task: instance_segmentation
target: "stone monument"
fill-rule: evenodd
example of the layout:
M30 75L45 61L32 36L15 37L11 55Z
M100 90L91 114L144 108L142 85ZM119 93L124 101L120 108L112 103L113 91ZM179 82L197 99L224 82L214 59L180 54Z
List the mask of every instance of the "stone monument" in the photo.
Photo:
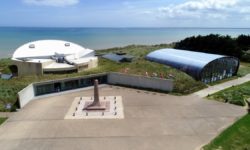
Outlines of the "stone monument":
M90 97L76 97L73 102L66 115L64 118L67 119L123 119L124 117L122 98L121 96L99 96L98 81L99 80L94 80L94 96Z
M94 80L94 101L90 104L88 105L83 109L88 110L105 110L106 108L106 102L104 101L100 102L99 93L98 84L98 80Z

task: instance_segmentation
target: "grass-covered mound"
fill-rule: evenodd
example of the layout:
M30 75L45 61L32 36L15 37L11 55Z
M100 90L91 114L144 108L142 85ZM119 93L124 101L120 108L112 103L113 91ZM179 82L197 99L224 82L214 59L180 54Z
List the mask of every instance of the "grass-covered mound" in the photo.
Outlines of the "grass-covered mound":
M230 127L228 128L224 131L217 137L207 145L203 147L204 149L205 150L250 150L250 113L242 118Z
M135 61L131 63L118 64L124 66L120 67L117 68L121 68L117 72L124 72L125 68L128 68L128 73L130 74L145 75L145 72L148 72L149 76L150 75L155 72L158 76L162 75L166 78L170 78L174 80L174 89L172 93L173 94L181 95L186 94L188 94L206 87L204 83L195 80L184 72L178 70L171 67L153 62L148 61L144 59L147 54L155 50L163 48L171 47L173 45L161 44L161 45L145 46L142 45L138 46L135 45L129 46L122 48L114 48L101 51L99 51L99 54L107 53L112 52L123 52L136 57ZM108 64L113 66L116 63L112 62L111 63L113 64Z
M7 103L15 103L17 99L17 92L24 88L30 83L35 82L73 77L86 75L107 72L123 72L125 71L129 74L145 75L146 71L150 76L154 73L158 74L158 76L164 76L164 78L170 78L174 80L174 89L172 94L182 95L191 93L200 89L204 88L206 86L202 82L196 81L191 77L184 73L171 67L148 61L143 58L150 52L154 50L169 47L172 45L160 44L162 45L143 46L145 45L133 45L125 47L119 48L115 48L98 51L97 54L102 54L112 52L124 52L130 55L135 56L135 60L130 63L118 63L101 58L99 59L99 63L97 68L90 69L90 70L78 73L66 74L60 74L54 75L50 74L46 74L42 76L22 76L16 77L10 80L0 80L0 111L4 111L4 105ZM0 69L3 72L8 72L8 65L11 65L11 59L2 59L0 62Z
M249 98L250 98L250 82L246 82L246 83L236 86L231 87L224 90L218 92L207 97L210 99L214 99L219 101L226 102L237 105L244 106L245 106L245 100Z

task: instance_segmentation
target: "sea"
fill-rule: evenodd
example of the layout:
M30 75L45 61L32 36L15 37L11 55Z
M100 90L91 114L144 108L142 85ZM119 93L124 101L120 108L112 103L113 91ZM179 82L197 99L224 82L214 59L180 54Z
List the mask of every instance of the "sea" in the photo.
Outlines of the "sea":
M192 36L213 34L228 35L235 37L242 34L250 35L250 28L172 28L108 28L61 28L21 27L0 27L0 58L7 58L11 57L14 51L20 46L28 42L37 40L50 39L55 39L64 40L76 43L82 45L83 47L98 50L115 47L121 47L134 44L137 45L144 45L161 44L168 43L177 42L187 37Z

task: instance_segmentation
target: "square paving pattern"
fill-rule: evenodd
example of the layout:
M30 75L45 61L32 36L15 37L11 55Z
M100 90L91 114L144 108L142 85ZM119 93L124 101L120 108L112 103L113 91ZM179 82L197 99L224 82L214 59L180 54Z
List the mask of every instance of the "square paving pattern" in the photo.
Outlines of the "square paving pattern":
M0 126L0 149L3 150L94 150L187 150L194 150L199 149L202 145L207 143L224 129L246 113L242 107L203 99L193 95L187 96L171 96L171 95L107 85L99 89L100 96L120 95L122 97L125 119L64 119L75 97L87 97L92 96L94 90L83 90L83 91L35 100L31 102L18 112L12 115L5 123Z

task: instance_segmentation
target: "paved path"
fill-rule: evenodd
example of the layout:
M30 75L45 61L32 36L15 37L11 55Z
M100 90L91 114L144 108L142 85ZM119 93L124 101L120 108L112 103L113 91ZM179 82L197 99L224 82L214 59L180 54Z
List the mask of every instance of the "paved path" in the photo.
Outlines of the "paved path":
M205 100L197 96L192 95L186 96L173 96L165 94L156 93L126 88L106 86L100 89L100 95L106 96L111 95L121 95L123 98L124 111L125 119L107 120L100 119L84 120L64 120L64 117L73 101L75 96L88 96L92 95L92 90L83 91L35 100L31 102L18 112L12 115L4 124L0 126L0 150L72 150L134 150L198 150L202 145L207 143L221 132L221 130L233 123L238 118L244 115L246 112L242 107L213 101Z
M8 117L7 118L14 114L14 112L0 112L0 117L4 118Z
M234 80L229 81L224 83L212 86L207 87L209 88L204 89L192 94L193 95L195 95L201 97L205 97L209 94L212 94L227 88L237 85L244 83L248 81L250 81L250 74L247 75L243 77L239 78L238 78Z

